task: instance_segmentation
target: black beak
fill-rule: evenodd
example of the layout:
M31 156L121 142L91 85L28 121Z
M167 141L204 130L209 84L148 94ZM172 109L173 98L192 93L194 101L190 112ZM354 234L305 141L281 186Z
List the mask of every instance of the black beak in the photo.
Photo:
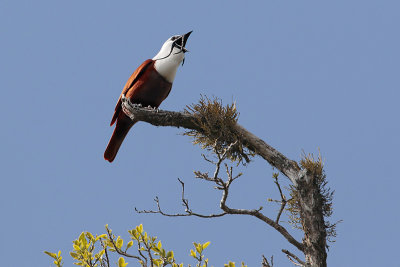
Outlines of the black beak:
M189 37L192 32L193 31L191 31L187 33L183 35L182 36L183 42L183 46L184 48Z
M179 48L181 51L179 52L188 52L188 51L185 47L187 41L189 37L192 32L191 30L190 32L189 32L178 37L179 38L174 41L174 46Z

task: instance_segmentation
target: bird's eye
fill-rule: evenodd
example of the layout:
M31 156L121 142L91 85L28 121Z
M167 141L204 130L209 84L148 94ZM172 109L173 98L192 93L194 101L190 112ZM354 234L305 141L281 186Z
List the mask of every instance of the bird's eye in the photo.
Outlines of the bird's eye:
M177 38L178 37L175 36L171 37L171 41L175 41Z

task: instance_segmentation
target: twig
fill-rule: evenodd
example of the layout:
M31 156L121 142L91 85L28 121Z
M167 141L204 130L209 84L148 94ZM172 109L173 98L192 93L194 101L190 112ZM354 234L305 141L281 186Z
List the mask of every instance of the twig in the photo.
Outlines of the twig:
M135 208L136 212L141 213L146 213L161 214L170 217L176 217L195 216L203 218L210 218L221 217L228 214L232 214L251 215L263 221L274 228L288 240L292 244L301 251L304 251L303 244L297 241L283 226L261 213L262 208L250 210L246 209L239 209L229 208L226 203L229 193L229 188L233 181L241 175L233 176L233 170L226 165L225 166L228 179L226 182L219 178L218 177L221 165L226 155L226 151L222 154L217 151L214 151L218 157L218 161L216 164L216 169L212 178L208 176L208 174L199 172L195 172L196 177L216 183L218 189L223 191L220 203L220 208L224 211L223 213L206 215L193 212L190 208L188 200L184 196L184 183L179 179L178 179L182 186L182 202L185 208L185 214L169 214L162 211L158 197L154 198L158 209L156 211L152 210L139 210Z
M287 202L286 198L281 189L280 185L278 181L278 174L274 174L273 177L275 181L273 182L277 185L281 198L281 202L280 200L281 205L280 209L277 215L275 222L278 223L282 213L287 203Z
M141 249L142 247L140 243L138 241L138 252L140 256L141 256L145 263L144 267L145 266L147 266L147 261L148 261L147 259L143 254Z
M271 256L271 263L269 263L267 259L266 259L264 255L262 255L263 260L262 263L262 267L273 267L273 256Z
M295 255L287 250L283 249L282 248L282 252L286 254L289 260L294 264L298 266L305 266L305 262L301 260ZM296 260L297 262L293 261Z
M183 205L186 207L185 212L187 213L181 214L183 213L172 214L166 213L161 209L160 204L159 198L157 197L153 200L155 201L157 206L157 210L138 210L135 206L135 210L137 213L152 214L160 214L164 216L171 217L181 217L194 216L204 218L212 218L221 217L227 214L228 213L222 212L224 213L205 215L196 213L191 210L189 206L188 201L184 202L184 196L182 193L182 201L185 203Z
M304 251L304 247L302 243L298 242L285 228L274 221L259 211L263 208L250 210L244 209L237 209L229 208L226 204L226 200L228 196L229 190L230 189L226 188L223 193L223 196L221 200L220 206L222 210L229 214L235 214L250 215L255 217L263 221L274 228L276 230L280 233L293 245L301 251Z
M113 237L109 229L105 229L107 230L107 233L109 237L109 239L117 253L126 257L133 258L140 260L141 260L139 256L129 254L119 249L116 245L113 239Z
M105 252L106 259L107 265L108 267L110 266L110 262L109 260L107 248L104 244L103 240L100 238L100 241L103 248Z
M189 207L188 199L185 199L184 195L185 193L184 188L185 190L184 184L185 183L178 178L178 180L181 184L182 188L182 195L181 199L182 197L183 206L187 207L186 208L185 210L186 212L190 212L191 211Z

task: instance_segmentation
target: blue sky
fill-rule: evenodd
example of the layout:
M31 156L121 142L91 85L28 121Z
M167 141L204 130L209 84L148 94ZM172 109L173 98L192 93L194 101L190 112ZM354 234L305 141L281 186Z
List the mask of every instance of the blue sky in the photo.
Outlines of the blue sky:
M181 212L179 178L184 180L193 209L203 213L218 212L219 194L210 185L193 178L193 170L212 171L200 156L201 150L177 129L153 127L140 122L133 127L113 164L106 163L102 156L113 129L108 127L118 95L129 76L141 62L154 56L168 37L192 30L185 65L179 69L171 94L160 108L178 111L198 100L201 94L220 97L226 104L236 100L242 125L292 159L299 160L302 152L322 153L330 186L335 192L333 220L345 220L338 227L337 243L331 244L327 264L334 266L393 266L400 236L398 156L400 146L399 103L400 22L398 1L242 1L189 3L184 1L113 1L21 1L1 0L0 5L0 111L2 115L1 148L0 226L2 266L49 266L51 261L42 251L62 249L67 267L73 265L67 254L71 249L71 242L84 230L102 234L106 223L117 233L127 237L126 231L141 223L147 231L159 237L167 249L173 249L179 261L191 263L188 254L193 242L212 241L206 253L214 267L231 260L259 267L262 255L273 255L277 266L291 266L280 250L284 248L300 254L276 232L256 219L248 217L230 216L212 220L193 218L166 218L161 216L136 214L133 208L153 209L153 198L158 195L166 211ZM265 201L268 197L279 197L271 178L272 167L257 157L251 165L241 169L245 174L233 187L229 204L238 208L256 208L264 205L266 214L274 218L277 207Z

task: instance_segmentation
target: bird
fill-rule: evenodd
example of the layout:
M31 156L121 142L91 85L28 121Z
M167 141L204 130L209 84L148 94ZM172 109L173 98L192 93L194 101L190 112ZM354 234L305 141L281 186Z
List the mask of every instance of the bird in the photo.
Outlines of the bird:
M174 35L164 42L159 52L151 59L146 60L135 70L126 83L118 100L115 109L110 125L116 124L115 128L104 153L104 159L110 162L113 162L124 139L131 128L137 121L131 119L122 111L122 102L121 98L123 95L134 104L140 104L143 106L149 106L157 109L163 101L167 98L171 90L179 65L184 63L185 55L188 51L185 47L187 41L192 31L182 35Z

